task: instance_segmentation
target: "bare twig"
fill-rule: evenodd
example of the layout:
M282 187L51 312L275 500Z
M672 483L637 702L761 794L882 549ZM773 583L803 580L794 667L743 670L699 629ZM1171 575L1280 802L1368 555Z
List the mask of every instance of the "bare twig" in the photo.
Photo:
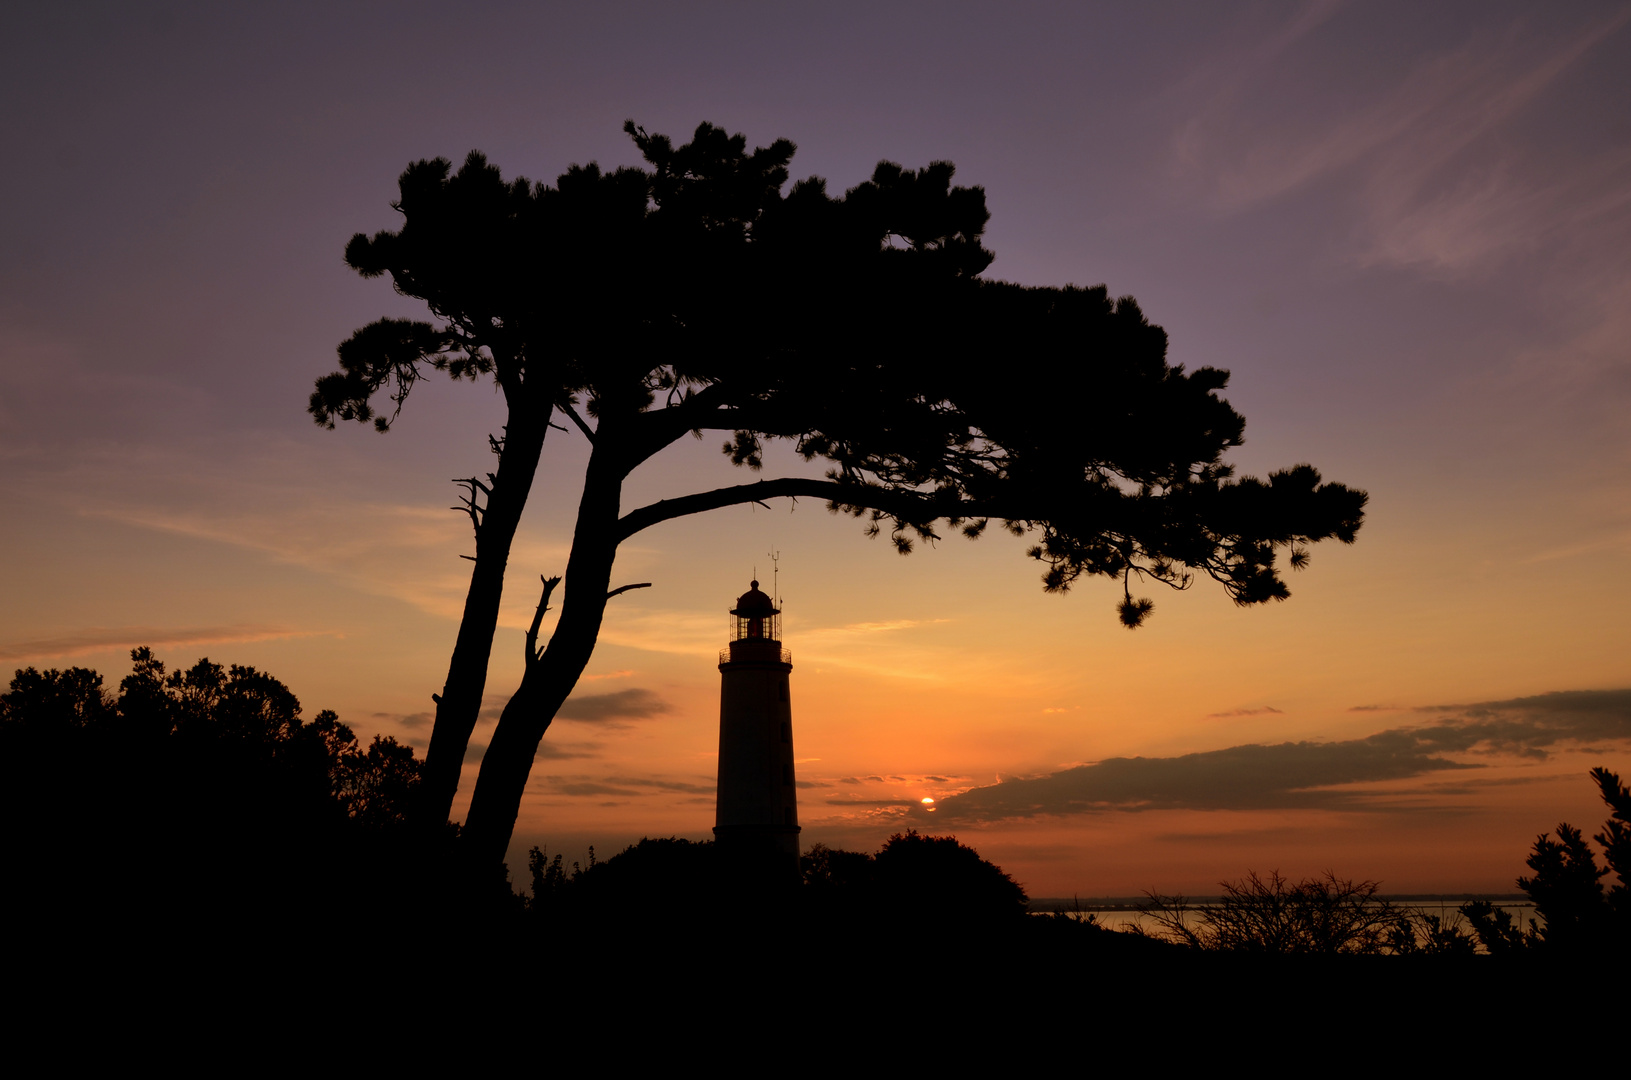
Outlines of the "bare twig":
M651 582L630 584L619 587L608 592L607 597L608 600L622 593L630 590L651 587Z
M541 660L542 652L537 646L538 635L544 614L549 610L548 602L552 593L562 580L561 576L547 577L540 576L543 584L542 595L525 638L526 664L529 668Z
M469 487L468 495L460 497L460 505L449 508L467 514L472 520L474 531L479 535L485 508L479 504L477 493L478 491L490 498L492 489L475 477L457 478L451 482ZM489 474L489 482L494 480L493 474Z

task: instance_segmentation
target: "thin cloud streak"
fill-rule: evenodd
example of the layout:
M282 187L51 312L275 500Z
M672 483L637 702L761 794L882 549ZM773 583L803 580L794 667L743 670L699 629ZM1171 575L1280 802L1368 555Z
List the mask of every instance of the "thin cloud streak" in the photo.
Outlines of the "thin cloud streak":
M1236 214L1292 194L1316 182L1348 173L1359 181L1363 239L1355 258L1361 266L1384 264L1440 272L1459 272L1487 263L1500 252L1534 246L1555 233L1577 233L1622 210L1626 201L1626 154L1613 152L1590 163L1544 157L1514 159L1505 144L1493 145L1492 137L1631 20L1628 7L1577 31L1537 55L1534 35L1515 23L1499 38L1482 33L1460 48L1425 58L1391 87L1376 90L1370 103L1313 121L1265 121L1266 102L1246 102L1254 85L1266 85L1276 61L1334 13L1334 8L1306 9L1269 47L1250 50L1237 65L1213 76L1213 87L1199 111L1175 131L1171 145L1181 172L1205 178L1216 208Z
M1406 176L1413 186L1534 98L1596 44L1625 24L1631 11L1623 11L1589 28L1517 75L1511 70L1522 62L1511 56L1512 45L1480 48L1474 45L1426 60L1384 98L1332 123L1325 123L1309 138L1268 138L1243 145L1232 137L1222 146L1202 148L1195 144L1182 156L1197 167L1218 164L1214 159L1224 152L1235 156L1218 171L1216 196L1224 208L1236 210L1279 197L1323 176L1365 161L1379 172ZM1197 142L1193 121L1184 127L1186 145ZM1389 148L1385 164L1376 160L1378 150ZM1209 125L1214 128L1229 126L1226 121Z
M336 635L333 631L294 630L286 627L251 624L237 624L232 626L189 628L162 628L149 626L93 627L53 637L0 643L0 662L13 662L31 659L77 656L116 648L127 649L144 646L155 647L260 641Z
M696 780L680 780L661 775L636 776L624 775L595 776L580 774L571 776L553 775L534 778L528 785L542 794L582 797L609 796L632 797L667 794L705 795L712 797L716 791L713 778L700 778Z
M672 713L674 706L649 689L632 688L609 693L577 696L568 699L556 713L556 719L594 723L607 723L623 720L645 720Z

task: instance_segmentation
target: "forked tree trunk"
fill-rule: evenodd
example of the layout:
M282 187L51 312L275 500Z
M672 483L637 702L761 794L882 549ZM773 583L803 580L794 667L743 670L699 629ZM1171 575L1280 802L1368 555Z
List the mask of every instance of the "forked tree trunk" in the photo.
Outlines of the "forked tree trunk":
M460 840L466 856L475 867L495 867L503 861L540 740L587 665L594 650L608 598L610 575L618 544L618 518L621 487L626 470L615 462L615 455L599 448L591 455L566 572L560 618L541 657L529 657L521 685L505 707L483 759ZM605 439L607 426L603 421L600 431Z
M449 819L459 784L464 756L480 712L501 599L508 555L535 476L548 426L548 411L541 417L532 416L533 411L525 404L510 407L504 442L485 507L476 531L476 556L463 613L446 681L437 701L435 720L426 757L415 817L419 828L428 832L439 831Z

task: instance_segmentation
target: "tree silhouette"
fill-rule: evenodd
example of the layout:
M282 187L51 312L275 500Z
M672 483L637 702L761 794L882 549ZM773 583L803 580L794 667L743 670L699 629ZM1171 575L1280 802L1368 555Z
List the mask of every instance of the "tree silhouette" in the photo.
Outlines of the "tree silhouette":
M425 370L497 381L509 409L495 473L462 481L476 536L475 567L427 758L422 814L428 827L446 821L481 700L508 550L555 413L591 443L557 626L541 649L535 638L558 578L547 579L527 645L523 680L503 712L482 764L461 840L485 864L502 860L539 741L589 660L612 588L610 570L619 544L639 531L683 515L779 497L812 497L860 518L904 553L948 527L977 538L993 520L1016 535L1034 534L1045 590L1064 591L1085 574L1122 580L1121 621L1136 628L1153 606L1132 592L1134 578L1185 590L1204 572L1241 605L1286 598L1277 555L1302 568L1309 543L1332 537L1351 543L1362 520L1365 493L1326 483L1306 464L1261 479L1235 479L1222 454L1241 444L1244 421L1219 395L1228 373L1167 364L1165 335L1128 296L1113 300L1104 287L1027 288L978 278L994 257L979 243L988 215L982 188L953 187L949 162L914 171L884 161L868 180L835 198L818 177L787 185L792 142L747 151L744 138L703 123L684 146L627 124L647 169L573 166L551 186L502 177L475 152L456 173L445 159L414 163L400 179L402 229L352 238L345 257L364 276L390 274L398 292L425 300L438 324L381 319L340 345L340 370L318 380L309 408L319 423L370 419L383 432ZM759 470L767 440L785 439L806 459L827 462L826 478L782 477L681 495L622 512L622 484L631 471L685 436L724 431L731 461ZM392 414L377 415L373 400L384 395Z
M1555 842L1548 834L1539 834L1526 861L1533 876L1520 876L1516 882L1534 904L1539 920L1531 919L1527 930L1518 928L1511 914L1483 901L1466 904L1461 910L1486 950L1493 954L1508 954L1533 949L1562 954L1595 955L1608 950L1631 950L1631 792L1616 773L1600 765L1589 772L1611 814L1594 838L1604 849L1605 865L1599 866L1580 829L1560 822ZM1606 892L1601 880L1611 874L1615 881Z

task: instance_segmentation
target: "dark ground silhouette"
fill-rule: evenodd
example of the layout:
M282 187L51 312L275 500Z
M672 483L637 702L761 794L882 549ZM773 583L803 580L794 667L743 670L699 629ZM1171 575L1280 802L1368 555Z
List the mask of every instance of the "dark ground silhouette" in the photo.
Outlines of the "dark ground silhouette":
M875 854L815 846L802 856L798 882L723 859L713 842L648 838L609 858L575 865L535 848L521 894L406 821L422 768L409 749L382 738L364 748L331 712L305 720L296 697L270 674L204 662L169 673L144 648L115 695L88 669L18 671L0 702L0 849L7 885L2 897L12 980L141 979L190 970L195 988L278 972L304 980L344 970L355 985L382 989L442 985L473 977L511 1003L545 999L575 1007L634 981L680 972L696 987L739 985L798 970L803 993L868 977L956 979L958 1000L986 1007L1018 995L1054 995L1047 1008L1091 994L1163 995L1179 985L1229 984L1240 994L1283 994L1288 980L1324 979L1330 999L1360 1009L1366 995L1402 989L1450 996L1452 1010L1491 992L1516 993L1625 953L1626 830L1631 798L1613 773L1593 773L1614 814L1596 838L1607 850L1606 868L1568 825L1538 840L1521 887L1536 902L1542 923L1519 929L1487 905L1467 905L1457 926L1374 903L1375 883L1249 877L1187 933L1109 931L1081 913L1027 914L1024 888L955 837L896 834ZM1311 998L1282 1005L1307 1023L1328 1022ZM1173 909L1172 898L1152 898L1152 917ZM755 998L740 1008L767 1011L772 1002ZM1216 1005L1240 1011L1243 998Z
M173 940L286 941L330 932L337 913L363 905L396 870L404 808L422 768L409 748L383 737L364 748L331 711L303 720L300 703L280 681L255 669L200 661L192 669L167 673L147 648L133 651L134 669L113 695L91 669L19 670L0 701L0 812L4 818L7 924L26 941L33 928L120 947Z

